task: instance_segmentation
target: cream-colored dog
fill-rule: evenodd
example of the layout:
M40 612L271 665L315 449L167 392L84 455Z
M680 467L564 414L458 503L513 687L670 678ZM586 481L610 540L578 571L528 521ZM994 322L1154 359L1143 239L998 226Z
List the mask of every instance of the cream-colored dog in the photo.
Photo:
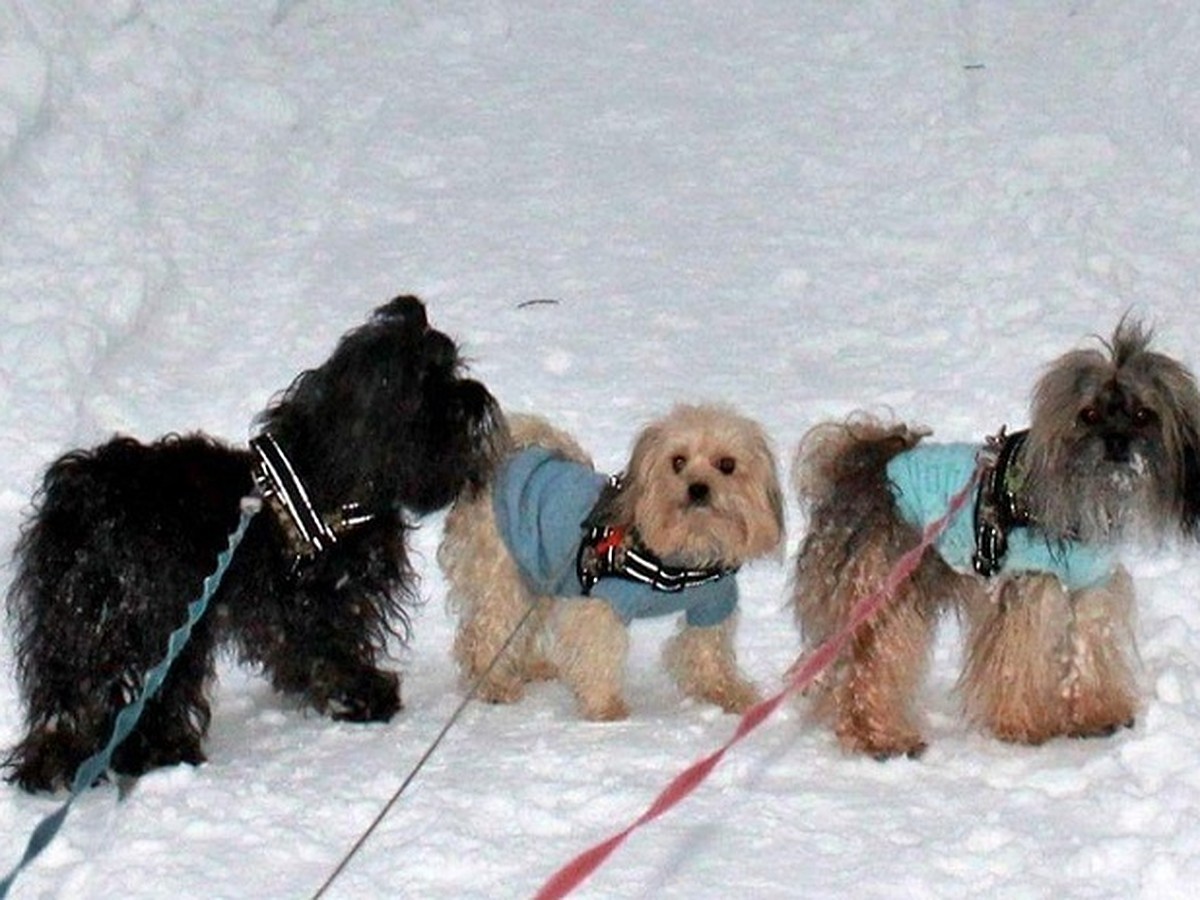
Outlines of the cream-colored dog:
M682 628L665 649L666 665L684 694L738 713L758 701L758 691L738 670L733 643L737 601L735 571L743 562L772 553L783 537L782 501L775 460L761 427L726 407L681 405L640 433L625 474L609 478L595 471L588 456L572 438L535 416L511 417L512 449L485 492L461 498L449 514L438 560L449 582L451 604L460 618L453 652L464 676L488 702L506 703L518 700L530 680L557 678L571 688L584 719L615 720L629 715L621 684L628 647L627 627L633 618L683 613ZM514 631L516 635L498 660L497 656Z

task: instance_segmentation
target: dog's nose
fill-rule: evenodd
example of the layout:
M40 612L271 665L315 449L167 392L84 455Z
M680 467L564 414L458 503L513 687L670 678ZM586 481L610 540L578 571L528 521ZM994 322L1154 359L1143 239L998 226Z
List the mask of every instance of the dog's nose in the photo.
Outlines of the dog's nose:
M1131 441L1128 435L1121 433L1109 433L1104 436L1105 454L1107 461L1118 463L1128 463L1131 458Z
M707 505L710 495L710 490L709 485L703 482L693 482L688 485L688 493L689 501L695 505Z

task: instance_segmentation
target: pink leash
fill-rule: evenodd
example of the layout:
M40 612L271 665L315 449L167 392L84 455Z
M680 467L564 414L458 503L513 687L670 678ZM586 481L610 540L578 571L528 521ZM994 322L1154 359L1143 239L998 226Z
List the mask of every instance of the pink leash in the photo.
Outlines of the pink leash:
M687 796L704 781L729 750L755 729L778 708L789 694L803 690L836 659L859 626L872 617L893 597L899 588L916 570L925 552L945 530L951 520L962 508L971 494L979 475L978 467L963 488L951 498L946 513L926 527L918 544L901 556L880 588L860 601L845 624L806 658L802 657L788 670L786 686L775 695L758 703L744 713L734 734L725 744L675 777L642 815L626 828L580 854L557 871L536 894L535 900L558 900L568 895L596 870L634 831L664 814Z

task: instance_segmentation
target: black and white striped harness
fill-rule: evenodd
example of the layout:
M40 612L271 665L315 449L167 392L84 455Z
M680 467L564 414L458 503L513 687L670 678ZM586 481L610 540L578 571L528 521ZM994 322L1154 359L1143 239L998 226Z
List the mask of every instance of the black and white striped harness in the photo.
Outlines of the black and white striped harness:
M653 590L674 593L690 587L713 582L736 573L738 567L688 568L667 565L643 545L635 530L595 522L600 510L607 508L622 486L621 475L613 475L591 515L583 524L585 529L577 556L576 571L586 597L601 578L614 577L647 585Z
M332 516L322 516L315 508L306 487L289 458L272 435L265 432L249 442L255 458L252 474L259 493L278 521L298 562L311 560L333 546L343 534L376 518L354 501L340 506Z

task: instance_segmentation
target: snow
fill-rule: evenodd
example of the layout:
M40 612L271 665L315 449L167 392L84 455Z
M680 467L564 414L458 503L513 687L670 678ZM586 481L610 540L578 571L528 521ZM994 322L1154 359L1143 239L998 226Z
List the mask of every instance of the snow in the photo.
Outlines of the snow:
M423 295L436 323L460 338L476 372L509 409L539 412L574 431L605 469L619 468L639 425L681 399L732 402L767 425L784 466L809 425L860 408L890 408L950 439L974 439L1025 418L1030 384L1047 361L1134 312L1156 326L1161 348L1194 365L1200 247L1200 13L1188 2L1099 0L866 0L856 3L519 3L514 0L245 0L8 0L0 17L0 531L11 544L42 468L56 453L124 431L145 437L195 427L241 442L256 411L379 303L402 291ZM1200 874L1200 566L1193 547L1133 551L1146 705L1136 728L1109 739L1014 748L968 729L951 695L959 656L955 622L941 629L928 693L930 749L919 762L849 759L791 703L732 751L695 795L629 840L578 892L579 897L1191 897ZM395 647L407 709L387 726L335 724L281 701L255 673L222 662L206 765L153 772L126 792L107 785L81 796L58 839L17 881L13 897L311 897L408 774L462 698L450 657L453 623L434 556L441 519L433 516L415 537L424 600L409 647ZM657 662L670 622L637 624L628 678L633 717L617 725L580 723L560 686L544 685L517 707L471 706L329 893L330 897L529 897L561 863L635 819L674 775L731 736L736 719L680 700ZM788 610L785 554L744 571L740 656L751 675L773 690L800 649ZM0 789L0 871L15 863L33 826L62 800ZM0 646L0 745L16 740L21 717L8 642ZM806 523L789 508L789 558Z

